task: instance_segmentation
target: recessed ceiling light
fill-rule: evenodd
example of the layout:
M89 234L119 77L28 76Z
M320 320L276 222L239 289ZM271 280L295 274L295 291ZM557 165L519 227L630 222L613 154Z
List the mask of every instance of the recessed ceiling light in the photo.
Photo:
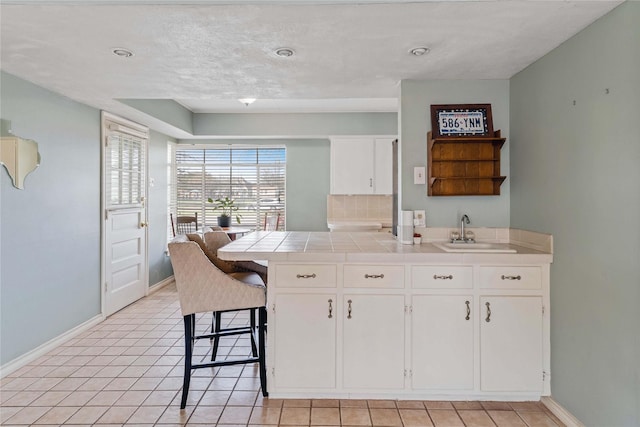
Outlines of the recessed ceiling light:
M237 99L242 103L246 105L244 106L248 106L257 100L254 98L241 98L243 99Z
M290 57L294 55L294 50L290 48L288 48L282 47L284 48L279 48L275 50L275 54L278 56L283 57Z
M115 55L128 58L134 56L134 53L131 51L127 49L123 48L116 48L112 49L112 51Z
M431 50L427 47L417 47L415 48L414 48L409 51L412 55L417 56L421 56L426 54Z

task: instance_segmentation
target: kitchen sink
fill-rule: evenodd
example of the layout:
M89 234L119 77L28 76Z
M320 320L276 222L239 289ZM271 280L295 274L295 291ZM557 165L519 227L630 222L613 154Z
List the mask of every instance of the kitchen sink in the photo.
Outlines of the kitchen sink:
M506 244L502 243L494 243L472 242L459 243L441 242L434 242L433 245L447 252L469 252L492 253L516 253L517 251L511 248Z

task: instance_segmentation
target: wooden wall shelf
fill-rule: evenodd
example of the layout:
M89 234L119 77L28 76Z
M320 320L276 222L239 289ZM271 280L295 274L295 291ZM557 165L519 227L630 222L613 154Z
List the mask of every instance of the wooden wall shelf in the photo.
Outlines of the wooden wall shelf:
M500 153L506 139L501 137L500 130L496 130L493 137L450 137L432 138L432 132L428 133L427 143L428 153L428 196L492 195L499 195L501 183L507 178L500 175Z

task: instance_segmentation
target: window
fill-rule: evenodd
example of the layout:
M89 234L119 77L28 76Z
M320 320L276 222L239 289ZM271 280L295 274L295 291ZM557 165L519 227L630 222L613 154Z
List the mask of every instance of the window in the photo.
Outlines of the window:
M280 213L280 224L284 224L285 202L286 152L285 147L199 148L182 148L179 144L175 149L175 215L186 215L193 216L197 211L199 227L216 225L220 211L214 211L213 205L207 202L208 197L214 199L228 197L232 198L239 209L235 214L241 214L241 226L262 230L265 214ZM234 214L231 224L237 224Z

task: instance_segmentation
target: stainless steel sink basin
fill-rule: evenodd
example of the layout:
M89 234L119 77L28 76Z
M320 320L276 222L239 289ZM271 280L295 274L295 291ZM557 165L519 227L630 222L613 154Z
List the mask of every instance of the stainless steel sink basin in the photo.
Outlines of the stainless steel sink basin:
M509 248L507 244L501 243L483 243L481 242L467 243L434 242L433 245L447 252L468 252L491 253L516 253L516 249Z

